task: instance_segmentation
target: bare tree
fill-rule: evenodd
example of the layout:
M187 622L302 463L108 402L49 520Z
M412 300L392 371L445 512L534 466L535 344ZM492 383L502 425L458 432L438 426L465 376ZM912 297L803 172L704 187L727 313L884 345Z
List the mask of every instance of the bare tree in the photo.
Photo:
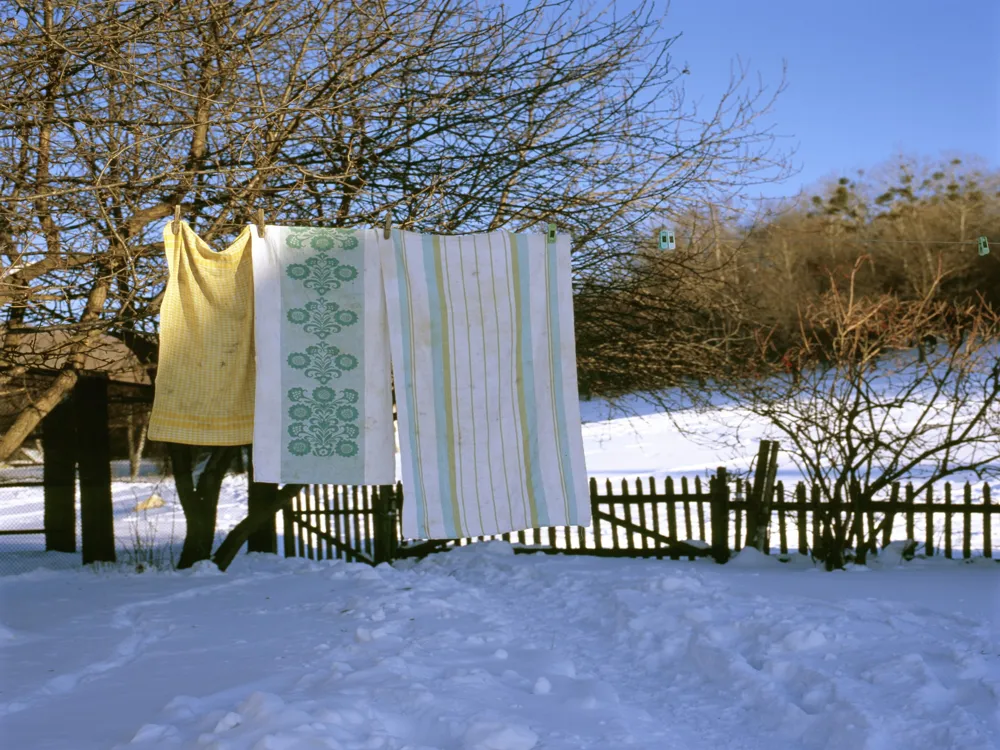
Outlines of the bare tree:
M959 472L975 472L979 477L996 475L1000 467L1000 446L996 426L1000 417L1000 316L983 302L961 306L934 298L934 287L923 300L903 301L889 294L876 298L855 296L853 281L864 259L859 261L846 292L831 278L829 293L801 314L802 344L787 352L796 365L793 374L777 363L762 371L759 379L743 378L720 385L720 392L739 401L751 416L765 419L776 432L799 470L820 488L825 504L822 509L823 544L812 553L830 569L844 566L846 549L854 548L860 562L876 547L880 525L863 539L855 522L858 504L917 474L921 477L917 491ZM922 357L914 349L914 341L935 334L939 343ZM762 339L759 361L775 361L769 355L770 341Z
M17 368L14 341L26 331L60 328L68 331L68 364L41 399L24 411L0 441L0 461L10 454L75 382L92 335L105 331L123 340L153 370L156 362L156 320L166 274L158 230L177 204L207 242L224 243L258 206L271 222L309 222L348 227L380 224L389 211L397 224L417 231L523 230L550 220L573 234L576 281L613 291L639 225L696 201L720 199L750 185L781 176L784 158L771 152L775 138L756 124L775 96L762 87L745 93L742 69L707 117L686 103L654 8L647 4L620 16L579 13L572 0L537 0L521 8L481 7L457 0L295 0L251 0L239 4L200 0L145 0L124 6L111 0L12 0L21 25L0 37L0 149L13 157L0 163L0 300L8 307L3 363Z

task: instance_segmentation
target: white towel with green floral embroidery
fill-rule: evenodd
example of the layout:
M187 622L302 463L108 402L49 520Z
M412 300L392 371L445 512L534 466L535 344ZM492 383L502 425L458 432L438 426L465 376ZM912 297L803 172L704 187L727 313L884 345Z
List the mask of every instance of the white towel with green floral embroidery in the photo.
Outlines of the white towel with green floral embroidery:
M369 230L266 226L264 239L251 229L254 284L256 377L253 456L255 479L260 482L363 485L392 484L395 480L394 439L391 400L387 319L380 264L380 232Z

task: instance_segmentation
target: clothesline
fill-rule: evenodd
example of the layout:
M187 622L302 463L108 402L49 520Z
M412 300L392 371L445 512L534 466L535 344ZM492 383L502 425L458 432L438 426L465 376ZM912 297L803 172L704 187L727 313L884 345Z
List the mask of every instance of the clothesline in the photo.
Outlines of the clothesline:
M378 224L360 225L356 224L339 226L327 220L273 220L267 219L266 224L272 226L314 226L318 228L341 229L357 229L362 228L379 229L383 228ZM230 222L215 224L209 221L203 222L208 226L238 228L253 226L255 222L249 220L241 223ZM467 231L450 234L434 230L434 234L441 236L459 236L474 233ZM394 223L391 227L411 231L418 231L412 228L407 229L404 225ZM481 230L485 231L507 231L505 230Z
M978 240L974 238L963 241L927 239L919 240L884 240L880 239L862 240L850 238L849 242L856 244L898 244L911 245L923 243L938 245L976 245ZM268 221L268 225L277 226L319 225L331 228L356 229L357 225L340 227L320 221L283 220L279 222ZM237 228L253 225L252 220L241 223L224 223L213 226ZM741 244L747 240L729 239L718 239L718 244ZM459 236L477 232L459 232L451 234L434 230L434 234L446 236ZM392 228L407 229L403 226L394 224ZM376 224L369 227L375 229L380 228ZM482 230L486 231L507 231L505 230ZM411 228L406 231L416 231Z
M915 240L863 239L855 237L838 237L819 240L825 244L829 242L849 244L872 245L914 245L925 244L939 246L976 246L979 242L979 236L962 241L930 238ZM313 218L311 219L266 219L264 224L274 226L315 226L321 228L344 229L354 229L363 228L380 229L383 225L373 223L364 228L356 224L348 226L336 226L331 219ZM205 219L200 224L220 228L242 228L255 225L255 221L215 223ZM709 245L733 246L747 243L747 239L731 238L712 239ZM461 236L469 234L492 231L511 231L507 229L462 231L451 233L443 232L435 229L432 233L442 236ZM49 255L74 254L70 251L52 252L45 250L23 251L26 255ZM405 224L392 224L393 228L402 229L406 231L432 231L426 228L419 230ZM815 237L822 230L798 232L799 235ZM816 244L818 240L812 239L809 246ZM531 226L548 223L540 221ZM801 248L804 243L796 243ZM173 220L167 217L168 222Z

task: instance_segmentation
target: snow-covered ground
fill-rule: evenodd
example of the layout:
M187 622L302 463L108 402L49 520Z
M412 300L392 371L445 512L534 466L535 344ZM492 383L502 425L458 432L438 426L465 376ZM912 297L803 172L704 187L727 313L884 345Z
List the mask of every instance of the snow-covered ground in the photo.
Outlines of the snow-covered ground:
M614 492L620 492L620 479L642 479L644 486L652 476L660 487L664 477L702 479L707 492L707 478L724 465L732 476L748 476L761 439L775 438L764 423L748 416L742 409L721 404L713 414L682 410L669 415L638 399L626 399L617 410L598 400L582 403L583 433L588 474L594 478L614 480ZM159 466L148 461L138 482L116 481L113 485L116 536L120 559L130 561L138 549L155 548L154 557L165 564L178 557L186 528L172 479L157 476ZM42 527L42 489L0 488L0 529ZM69 564L45 557L42 534L27 536L0 536L0 574L29 571L47 559L46 566ZM224 483L219 503L218 541L246 515L246 476L229 476ZM779 453L778 479L784 482L790 494L801 476L785 452ZM952 481L955 502L961 503L961 482L972 480L974 502L980 502L983 483L973 476L958 475ZM975 515L971 525L971 545L974 556L983 554L983 516ZM14 477L41 479L39 468L0 471L0 481ZM960 515L953 515L952 547L960 555L964 530ZM906 539L906 519L901 513L895 518L892 539ZM163 506L136 513L136 506L156 494L165 502ZM945 546L943 516L936 517L935 544L939 550ZM917 515L913 529L917 540L925 540L925 517ZM796 519L787 517L789 543L794 550L797 544ZM771 524L771 548L777 550L780 542L777 522ZM115 462L115 477L127 477L128 462ZM994 519L994 546L1000 543L1000 519ZM1000 483L992 483L994 503L1000 502ZM665 506L660 506L660 528L667 528ZM935 490L936 503L943 499L943 486ZM586 545L594 547L593 534L588 531ZM739 441L731 440L738 426ZM397 478L401 476L397 453ZM605 543L610 545L610 537L605 533Z
M0 576L0 748L204 748L220 750L618 750L775 750L1000 750L1000 565L979 555L968 562L935 559L901 562L895 546L867 567L826 574L796 554L786 563L747 550L728 564L518 555L507 544L490 542L378 567L242 554L225 575L206 562L190 571L149 570L138 575L129 564L80 571L79 556L29 551L15 556L24 574ZM725 452L683 437L663 414L612 420L599 404L585 404L588 472L596 477L703 476L721 464L736 472L747 468L763 431L747 434L746 450ZM145 477L140 482L115 482L114 493L121 561L148 545L163 564L179 552L184 524L171 483ZM42 497L35 489L0 495L0 519L29 527L36 523ZM245 478L227 477L220 502L220 537L242 518L246 508ZM156 492L166 504L137 514L133 507ZM0 537L0 545L33 543L30 537ZM796 480L782 460L782 479Z
M833 573L820 572L800 557L785 565L750 551L728 564L514 555L510 546L494 541L374 569L361 565L243 555L225 575L204 564L189 572L41 571L0 578L0 737L8 748L151 748L405 750L763 749L844 750L996 750L1000 745L1000 578L995 562L927 560Z

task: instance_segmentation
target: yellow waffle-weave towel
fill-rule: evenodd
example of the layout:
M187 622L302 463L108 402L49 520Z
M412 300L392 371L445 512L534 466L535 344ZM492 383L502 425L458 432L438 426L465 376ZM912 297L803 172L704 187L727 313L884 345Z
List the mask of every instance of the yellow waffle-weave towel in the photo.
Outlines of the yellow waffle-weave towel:
M197 445L249 445L253 438L255 386L253 284L249 226L226 250L215 252L182 220L179 234L175 236L168 221L163 234L169 277L160 313L159 355L154 402L148 432L151 440Z

